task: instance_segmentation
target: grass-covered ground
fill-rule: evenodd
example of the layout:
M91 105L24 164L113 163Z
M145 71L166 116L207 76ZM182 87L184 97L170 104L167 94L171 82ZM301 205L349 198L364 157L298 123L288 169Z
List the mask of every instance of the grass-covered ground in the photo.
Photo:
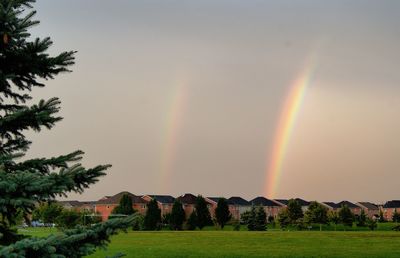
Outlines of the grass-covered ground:
M227 230L221 231L212 230L175 232L171 231L147 232L135 232L131 231L114 236L107 250L101 250L89 257L103 257L110 256L119 252L125 253L129 257L257 257L400 257L400 232L386 231L321 231L281 231L277 230L264 232L230 231L228 226ZM45 229L26 229L25 234L40 236L45 236L51 233L57 233L57 229Z

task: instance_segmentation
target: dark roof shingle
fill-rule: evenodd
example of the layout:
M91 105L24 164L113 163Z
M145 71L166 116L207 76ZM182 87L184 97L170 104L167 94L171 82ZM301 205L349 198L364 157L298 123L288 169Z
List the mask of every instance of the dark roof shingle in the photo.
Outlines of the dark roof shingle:
M244 206L250 206L251 204L250 202L242 198L237 196L233 196L228 199L233 205Z
M271 200L261 196L262 197L257 197L250 201L253 205L262 206L276 206L278 207L283 206Z
M383 208L400 208L400 200L391 200L393 201L388 201L384 204Z
M147 203L146 201L139 196L137 196L129 192L125 191L124 191L117 194L106 199L102 199L98 201L97 200L97 204L119 204L120 201L123 195L128 195L131 199L133 204L134 203Z

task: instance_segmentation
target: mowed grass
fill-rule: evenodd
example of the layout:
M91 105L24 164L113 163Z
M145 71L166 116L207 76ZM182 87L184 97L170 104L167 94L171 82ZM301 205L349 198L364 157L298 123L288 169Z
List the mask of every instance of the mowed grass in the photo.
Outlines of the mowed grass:
M278 231L270 232L253 232L217 231L151 232L131 232L113 237L112 242L107 250L101 250L89 257L103 257L121 252L126 254L126 257L400 257L400 234L396 232L308 232L301 231L289 232Z
M142 231L130 231L112 237L112 241L106 250L100 250L88 257L102 257L111 256L122 252L128 257L230 257L400 257L400 232L386 231L321 231L273 231L259 232L237 231L217 231L183 231L179 232L169 231L148 232ZM51 233L57 233L57 229L27 229L26 235L45 236Z

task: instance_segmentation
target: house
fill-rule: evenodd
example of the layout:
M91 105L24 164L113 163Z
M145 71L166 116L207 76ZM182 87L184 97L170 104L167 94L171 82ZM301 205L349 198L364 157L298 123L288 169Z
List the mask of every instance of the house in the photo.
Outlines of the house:
M360 215L361 211L361 207L358 206L353 203L350 202L345 200L346 201L342 201L336 204L339 205L340 208L346 205L352 212L352 213L356 215Z
M119 203L123 195L127 195L131 198L132 202L132 205L133 209L140 213L144 215L146 212L147 208L146 204L149 202L139 196L133 194L129 192L124 191L117 194L108 198L103 198L96 202L95 211L96 212L100 213L103 221L107 219L111 213L114 208L119 205Z
M210 211L211 217L215 218L215 210L216 210L219 199L224 198L222 197L205 197L206 201L211 204L211 208L209 209ZM228 199L225 198L226 201L228 205L228 207L233 219L238 219L239 216L236 216L236 218L233 214L235 211L233 203Z
M305 212L308 208L310 204L311 203L300 198L295 198L294 200L298 202L302 208L302 211ZM287 205L289 201L288 199L276 199L272 200L274 201L281 205L285 207L287 207Z
M236 220L240 220L241 216L244 212L252 210L251 209L251 203L248 201L242 198L237 196L233 196L228 199L229 201L229 209L232 215L232 218Z
M175 200L175 198L169 195L145 195L141 197L148 202L149 202L154 199L156 200L159 208L160 208L162 216L166 214L171 213L172 211L173 204Z
M395 210L400 213L400 200L394 200L390 201L387 201L382 207L382 209L385 220L390 221L392 221L393 215L395 211Z
M377 219L379 216L379 207L376 205L372 203L368 202L357 202L356 205L358 205L364 211L368 218L372 218Z
M328 208L328 209L332 211L336 211L341 208L341 206L333 202L322 202L321 204Z
M185 194L176 198L178 201L182 203L184 211L185 211L186 218L190 218L189 217L192 213L194 211L197 197L195 195L188 193Z
M264 209L267 215L267 217L270 217L271 216L275 218L277 217L280 211L284 206L272 200L268 199L264 197L257 197L250 201L251 204L256 206L260 206L264 207Z

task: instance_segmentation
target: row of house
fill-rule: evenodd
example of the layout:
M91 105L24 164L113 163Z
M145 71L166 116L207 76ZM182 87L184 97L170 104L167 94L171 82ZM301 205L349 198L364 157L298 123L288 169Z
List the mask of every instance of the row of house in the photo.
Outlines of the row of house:
M169 195L135 195L129 192L121 192L112 196L106 196L97 201L90 202L68 201L63 201L59 202L66 208L69 209L84 210L99 213L104 221L107 219L113 210L118 204L123 195L128 195L132 201L133 208L141 214L145 214L147 209L147 203L154 199L156 200L160 209L162 215L167 214L171 212L174 201L177 200L181 202L187 218L194 210L197 196L187 193L176 198ZM281 210L288 205L289 200L285 199L270 199L260 196L249 201L239 196L234 196L226 199L233 218L240 221L241 214L251 209L252 205L264 207L267 216L276 218ZM377 218L382 210L384 218L390 222L396 209L400 212L400 200L387 201L384 205L378 205L368 202L360 202L354 203L347 201L342 201L338 203L330 202L319 202L331 211L337 211L345 205L350 208L353 213L359 215L363 209L369 218ZM214 216L218 201L222 197L204 197L208 205L211 216ZM299 198L294 198L301 206L304 213L308 208L310 202Z

